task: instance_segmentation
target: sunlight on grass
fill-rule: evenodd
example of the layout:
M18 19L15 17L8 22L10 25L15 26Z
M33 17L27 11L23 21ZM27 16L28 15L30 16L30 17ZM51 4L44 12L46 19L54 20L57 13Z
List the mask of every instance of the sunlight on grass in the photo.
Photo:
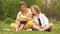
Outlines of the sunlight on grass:
M0 22L0 34L2 33L3 34L60 34L60 29L59 25L60 27L60 23L53 23L54 25L51 32L41 31L43 32L37 31L21 31L17 32L14 30L12 30L10 29L9 24L8 24L4 22ZM11 30L2 30L5 29L6 29L7 28Z

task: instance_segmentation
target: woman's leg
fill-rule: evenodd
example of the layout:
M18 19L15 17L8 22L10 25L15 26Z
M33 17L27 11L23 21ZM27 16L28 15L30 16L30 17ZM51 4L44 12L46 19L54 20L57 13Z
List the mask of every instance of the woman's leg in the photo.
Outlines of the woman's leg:
M39 25L38 27L37 25L32 22L34 21L28 21L24 28L24 29L28 29L31 28L36 29L40 31Z
M18 31L20 24L20 22L17 22L16 25L16 33Z
M34 21L28 21L25 26L24 29L28 29L32 27L34 23L32 22Z
M20 24L19 30L22 30L24 28L24 24Z

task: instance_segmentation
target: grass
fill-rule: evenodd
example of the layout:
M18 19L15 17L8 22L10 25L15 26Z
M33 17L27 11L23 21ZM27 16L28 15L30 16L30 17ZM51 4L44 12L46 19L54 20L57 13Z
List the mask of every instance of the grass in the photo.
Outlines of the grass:
M60 34L60 23L53 23L54 25L51 32L41 31L43 32L37 31L23 31L15 32L15 30L11 30L7 31L6 29L5 31L2 29L7 28L9 28L10 30L9 24L2 22L0 22L0 34Z

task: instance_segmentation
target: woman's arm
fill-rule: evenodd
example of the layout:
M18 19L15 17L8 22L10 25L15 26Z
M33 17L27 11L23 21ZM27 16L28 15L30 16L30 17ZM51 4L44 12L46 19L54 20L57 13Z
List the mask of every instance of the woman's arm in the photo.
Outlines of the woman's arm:
M16 26L16 30L17 32L20 24L20 11L17 15L16 22L15 20Z

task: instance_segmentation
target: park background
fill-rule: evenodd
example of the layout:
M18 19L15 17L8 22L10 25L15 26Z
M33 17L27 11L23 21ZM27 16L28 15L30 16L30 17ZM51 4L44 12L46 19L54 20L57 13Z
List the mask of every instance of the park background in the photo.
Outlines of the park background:
M28 34L26 33L31 34L41 34L39 33L44 34L60 34L60 26L59 28L60 24L60 0L0 0L0 34ZM13 30L14 31L10 30L12 31L6 31L8 30L4 31L3 29L10 29L10 26L8 26L12 23L14 23L18 12L19 12L19 2L22 1L23 1L27 3L27 7L29 8L33 5L38 5L40 8L42 13L43 13L48 17L49 21L53 23L54 25L53 29L52 27L52 32L48 32L42 31L44 32L34 31L29 32L23 31L17 32L17 33Z

